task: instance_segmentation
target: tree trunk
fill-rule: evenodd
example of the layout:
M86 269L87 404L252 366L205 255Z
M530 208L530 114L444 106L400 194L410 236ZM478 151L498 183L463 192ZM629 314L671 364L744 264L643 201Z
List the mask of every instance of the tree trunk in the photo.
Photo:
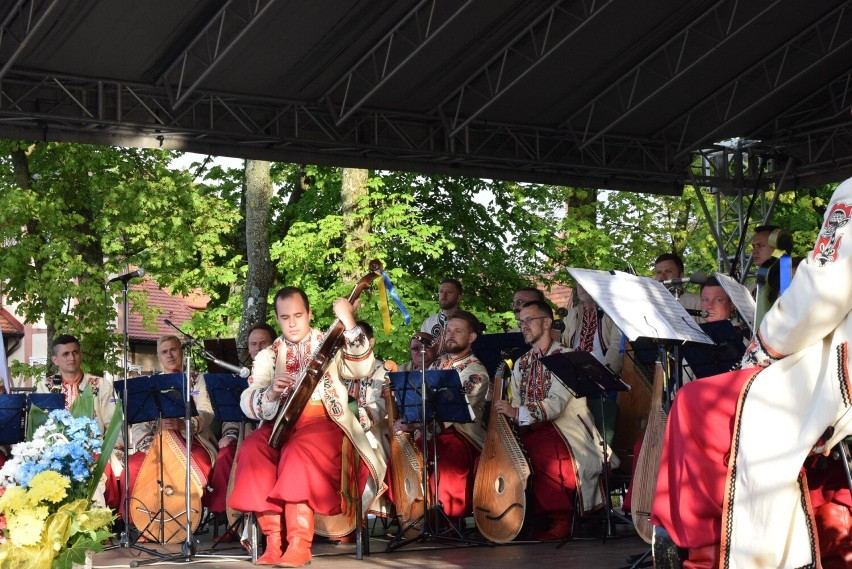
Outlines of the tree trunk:
M368 193L367 183L369 175L368 170L344 168L342 172L342 185L341 198L342 214L344 218L346 262L342 263L341 278L346 283L356 283L363 273L367 262L368 250L366 238L371 229L369 216L358 216L359 203Z
M270 259L268 230L270 214L270 207L273 190L271 174L271 163L263 161L246 160L245 165L246 184L245 189L245 218L247 262L248 266L243 298L243 311L237 341L238 351L243 361L248 361L247 347L248 331L253 325L267 320L267 299L274 275Z

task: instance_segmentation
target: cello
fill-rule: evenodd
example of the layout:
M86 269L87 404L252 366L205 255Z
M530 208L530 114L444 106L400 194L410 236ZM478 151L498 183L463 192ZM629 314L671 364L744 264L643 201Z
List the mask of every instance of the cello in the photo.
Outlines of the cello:
M423 484L423 474L424 462L422 453L413 440L411 434L406 432L393 433L393 427L398 417L398 410L392 388L388 386L384 394L386 400L387 416L389 430L388 434L390 446L390 469L394 503L395 508L400 521L399 526L403 531L425 515L425 496ZM385 369L390 372L397 371L396 363L388 361L385 365Z
M316 347L309 364L293 385L285 400L279 407L273 422L272 432L268 441L269 445L278 450L283 443L286 434L292 430L325 372L331 364L337 351L343 346L344 325L337 318L325 334L322 342ZM369 273L361 278L348 298L349 304L354 304L365 289L369 287L373 280L378 277L383 268L381 263L377 259L369 262Z
M518 438L507 417L497 411L493 403L502 399L504 379L509 363L505 359L497 369L493 383L493 394L486 439L475 479L473 493L473 512L477 528L486 539L496 543L506 543L512 541L520 532L524 522L529 484L532 469Z

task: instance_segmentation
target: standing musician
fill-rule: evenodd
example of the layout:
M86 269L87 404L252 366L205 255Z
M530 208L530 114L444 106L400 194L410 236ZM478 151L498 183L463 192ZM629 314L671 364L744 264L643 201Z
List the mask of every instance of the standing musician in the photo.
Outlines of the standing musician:
M448 278L441 281L439 288L438 296L440 311L426 319L421 326L421 332L429 333L438 342L437 353L440 354L444 352L444 331L449 319L459 310L463 292L462 285L457 279Z
M94 415L103 436L115 412L116 401L113 385L110 380L82 372L82 353L78 339L70 334L61 334L53 340L51 360L59 372L51 382L39 382L36 386L36 393L61 392L65 398L65 408L69 411L77 397L89 386L95 399ZM123 432L119 437L105 473L104 500L109 507L118 508L121 502L117 477L121 475L123 467Z
M581 285L577 284L577 294L580 304L570 309L564 318L565 326L561 339L563 344L576 350L590 352L600 361L617 374L622 371L624 355L621 346L622 336L621 332L611 319L603 313L597 304Z
M214 415L203 375L193 371L190 380L191 399L198 415L191 417L191 430L193 437L191 448L192 471L197 477L201 487L206 486L217 454L216 443L211 431ZM154 443L160 429L164 436L171 437L181 445L184 444L185 418L166 418L160 421L150 421L132 425L131 437L135 444L135 451L128 459L129 486L131 493L147 453ZM157 339L157 355L164 373L181 373L183 369L183 349L180 339L173 335L164 335ZM185 461L185 452L167 456L177 456ZM123 495L124 482L122 477L120 488ZM123 509L124 501L122 496L121 505Z
M354 522L355 506L349 498L362 499L365 511L384 490L385 462L372 448L357 415L347 405L348 391L340 379L365 377L373 371L374 357L364 332L356 325L351 304L344 298L337 299L333 306L335 314L345 328L343 348L335 356L280 450L267 444L278 408L291 393L295 382L310 366L315 350L323 341L323 332L311 327L311 311L307 294L295 287L285 287L276 294L274 304L282 335L257 355L248 387L241 396L241 406L245 415L262 421L259 429L247 437L240 448L234 486L228 504L235 510L255 513L267 543L266 552L257 560L258 564L294 567L309 564L316 522L342 515ZM282 553L285 527L287 548ZM325 531L317 524L317 534Z
M241 426L239 422L223 422L221 429L221 436L218 442L218 452L208 486L209 491L205 496L205 504L214 515L222 515L226 510L227 490L233 464L237 449L237 443ZM275 329L267 323L259 323L252 326L249 330L247 341L249 353L252 363L260 351L272 344L276 337ZM234 536L226 534L221 541L230 541Z
M600 482L602 455L601 438L585 400L576 398L538 360L543 356L572 350L562 344L552 340L550 335L553 319L553 311L547 302L535 301L525 304L520 313L521 330L525 340L532 349L518 359L512 371L509 400L501 400L494 403L496 410L522 427L520 435L535 474L532 480L532 497L529 515L549 519L549 526L543 531L533 533L529 538L543 540L557 540L569 537L571 530L571 519L577 499L581 514L602 506L604 500Z
M445 353L432 363L429 369L438 370L456 370L460 375L462 387L467 396L475 417L473 423L445 423L438 425L439 432L435 434L436 441L438 476L439 480L437 499L454 525L460 525L462 519L472 512L473 502L472 498L475 475L475 464L485 442L486 432L483 421L485 402L488 386L488 373L485 367L473 353L470 347L476 338L480 323L472 313L458 310L447 321L444 333L444 345ZM396 430L415 430L420 426L416 424L405 424L397 419ZM434 478L431 483L434 490ZM430 468L430 476L434 475Z
M837 187L826 209L824 222L813 250L800 265L789 287L766 314L744 358L742 370L693 381L678 392L668 420L652 514L653 523L666 529L675 545L688 550L689 559L683 566L694 569L724 566L734 568L781 567L813 567L836 568L852 566L852 499L847 484L822 480L823 488L814 488L805 482L801 465L810 457L825 452L852 432L848 342L852 334L852 249L849 244L852 213L852 179Z
M675 253L664 253L655 258L654 269L654 278L659 282L669 281L675 279L682 279L684 276L684 263L680 256ZM685 309L695 311L700 310L700 299L697 294L685 291L682 286L678 284L669 286L669 291L676 297L678 301Z

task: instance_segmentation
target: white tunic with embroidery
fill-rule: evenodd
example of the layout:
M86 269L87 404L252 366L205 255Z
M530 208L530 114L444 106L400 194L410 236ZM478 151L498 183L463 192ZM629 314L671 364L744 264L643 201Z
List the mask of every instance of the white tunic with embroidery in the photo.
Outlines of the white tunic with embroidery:
M848 342L852 334L852 238L849 220L852 213L852 180L848 180L835 189L814 249L799 266L790 286L763 319L757 339L746 353L746 364L769 365L744 389L735 427L723 514L722 555L731 569L814 567L817 561L816 544L806 491L799 477L801 465L827 427L835 428L828 447L852 433L852 384L849 377Z

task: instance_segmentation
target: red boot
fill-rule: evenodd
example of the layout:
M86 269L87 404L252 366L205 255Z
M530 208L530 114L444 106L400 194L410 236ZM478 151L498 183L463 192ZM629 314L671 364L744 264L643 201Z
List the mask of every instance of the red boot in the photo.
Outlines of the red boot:
M311 547L314 534L314 512L305 502L297 503L286 502L284 510L284 516L286 525L288 545L286 550L278 563L279 567L300 567L310 564L311 558Z
M277 512L268 511L259 513L256 516L257 520L262 532L266 538L266 547L263 555L259 557L256 563L258 565L275 565L281 562L283 550L282 541L283 536L282 521L282 514Z
M819 546L823 569L844 569L852 566L852 536L849 531L852 527L852 515L850 515L850 508L842 504L830 502L815 509L814 514L819 542Z
M688 560L683 562L683 569L718 569L720 562L720 544L712 544L701 548L688 550Z
M564 512L550 515L551 523L547 530L534 536L533 538L542 541L549 541L562 540L568 538L571 534L571 512Z

